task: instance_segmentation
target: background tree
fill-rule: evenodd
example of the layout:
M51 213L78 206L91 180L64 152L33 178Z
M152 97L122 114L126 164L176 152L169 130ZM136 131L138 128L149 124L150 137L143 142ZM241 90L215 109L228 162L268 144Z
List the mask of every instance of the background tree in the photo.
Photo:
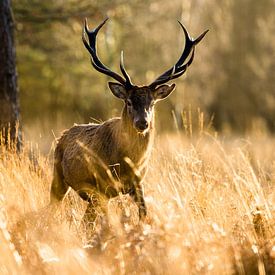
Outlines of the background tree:
M106 84L109 79L105 76L98 74L91 66L88 55L81 41L83 18L88 17L90 27L95 26L109 15L110 19L98 37L98 52L103 62L114 70L119 70L119 61L120 51L124 49L125 63L128 71L136 84L149 83L160 73L176 62L184 44L184 40L179 26L175 20L182 20L194 38L205 29L211 30L196 52L195 60L185 76L177 80L177 90L165 103L158 106L158 132L175 130L172 117L172 109L178 121L178 125L181 130L183 113L192 114L193 120L198 107L203 111L206 121L214 116L213 127L220 131L227 129L233 132L245 133L256 128L275 133L275 84L274 77L275 59L273 58L275 49L274 29L275 23L275 2L271 0L262 1L252 0L229 1L225 0L190 1L186 0L176 0L168 2L164 0L57 0L42 1L38 0L12 0L16 21L17 56L20 86L22 120L27 138L36 139L45 136L52 138L52 131L58 136L61 129L69 127L74 123L90 122L93 118L104 120L119 113L121 103L112 97Z
M0 128L6 143L8 143L8 139L10 138L12 142L16 143L18 150L21 143L18 121L19 123L19 114L18 93L17 78L15 58L15 51L13 31L14 25L13 20L10 0L2 0L0 3L0 44L1 42L0 51Z
M215 2L217 6L221 1L223 24L220 24L221 19L214 16L211 17L212 25L214 25L216 34L218 34L217 43L211 51L216 52L213 56L218 69L212 73L216 85L213 90L215 96L208 107L208 111L215 114L214 126L220 131L226 126L239 132L244 132L248 129L258 128L259 124L273 132L275 131L275 90L274 67L275 69L274 54L275 45L274 36L274 22L275 24L274 10L275 6L273 0L267 0L263 3L255 0L243 1L229 1L224 0Z

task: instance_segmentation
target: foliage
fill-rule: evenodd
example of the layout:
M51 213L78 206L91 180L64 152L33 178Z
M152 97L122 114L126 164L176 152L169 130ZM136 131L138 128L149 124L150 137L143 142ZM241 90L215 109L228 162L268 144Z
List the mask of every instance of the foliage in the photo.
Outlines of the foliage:
M178 0L168 3L164 0L136 1L88 1L62 0L58 1L14 0L14 11L17 22L17 35L18 63L20 79L22 112L23 120L27 126L36 118L40 123L50 118L54 125L59 121L70 126L73 122L87 121L92 117L103 120L114 114L118 114L119 103L113 99L106 85L107 79L91 68L88 54L81 43L81 33L83 18L87 16L91 26L95 26L107 15L111 18L99 36L99 53L103 61L111 67L118 71L120 50L124 49L126 65L136 84L149 83L158 74L175 62L181 50L183 41L176 19L180 19L195 37L206 28L211 29L205 40L197 48L195 60L185 77L177 81L177 90L167 103L159 106L160 121L167 126L161 129L171 129L171 110L174 110L176 118L180 118L181 110L201 108L208 117L214 117L214 126L218 129L230 129L244 132L259 125L273 131L275 118L274 77L274 60L271 56L275 49L274 31L274 2L270 0L263 3L255 0L243 1L192 1Z
M221 9L216 16L213 16L210 20L214 22L216 35L215 38L216 44L212 45L214 52L214 63L216 70L212 71L216 81L214 90L215 98L209 107L211 112L216 114L215 124L220 130L226 122L230 127L240 131L244 129L250 129L256 126L253 123L260 120L269 129L275 131L275 107L274 103L275 97L274 75L275 63L270 58L275 48L275 40L271 37L274 30L275 17L273 12L275 7L274 1L265 1L264 5L257 1L222 1Z

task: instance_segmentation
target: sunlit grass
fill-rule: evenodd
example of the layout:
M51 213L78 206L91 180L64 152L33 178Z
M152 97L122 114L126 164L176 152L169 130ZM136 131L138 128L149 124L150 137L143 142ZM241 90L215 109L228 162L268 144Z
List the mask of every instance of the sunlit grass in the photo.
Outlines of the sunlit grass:
M1 147L0 166L0 274L24 274L36 273L57 274L112 274L236 274L273 274L275 257L274 229L275 140L270 137L259 138L222 140L203 133L197 138L188 139L179 134L163 136L156 141L145 182L145 195L149 214L145 222L139 224L137 220L137 209L128 196L122 196L109 202L109 230L103 234L97 234L100 245L95 248L86 245L85 234L81 221L86 206L72 190L58 211L48 206L52 167L51 160L39 155L38 150L26 145L22 153L18 155Z

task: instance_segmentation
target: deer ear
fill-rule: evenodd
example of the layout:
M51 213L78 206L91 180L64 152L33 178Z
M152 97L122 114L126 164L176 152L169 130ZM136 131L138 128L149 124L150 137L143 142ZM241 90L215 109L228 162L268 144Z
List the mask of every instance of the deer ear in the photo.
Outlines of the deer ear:
M164 99L170 95L174 89L176 85L174 84L170 85L164 84L166 85L162 85L157 88L154 92L154 97L156 101Z
M121 84L113 82L108 82L109 87L113 94L117 97L124 100L127 98L127 92L124 86Z

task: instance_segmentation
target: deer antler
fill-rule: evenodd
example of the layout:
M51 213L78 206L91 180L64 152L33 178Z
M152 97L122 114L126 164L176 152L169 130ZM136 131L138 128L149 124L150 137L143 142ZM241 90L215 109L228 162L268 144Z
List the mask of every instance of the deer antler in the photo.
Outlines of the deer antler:
M87 21L87 17L85 20L82 37L83 42L87 50L88 50L91 55L91 62L94 68L98 71L113 78L125 86L126 89L130 89L133 85L131 81L130 77L126 71L123 60L123 52L121 52L120 68L124 78L117 73L114 72L104 65L99 59L96 52L96 37L99 31L103 26L109 18L106 18L99 26L92 30L89 30L88 24ZM86 39L86 35L88 36L89 42Z
M185 46L182 54L176 64L168 70L166 71L156 79L155 78L154 82L149 85L149 87L154 88L159 85L163 84L169 81L170 80L180 77L187 70L188 66L190 66L194 58L195 46L196 45L201 41L208 31L208 30L205 31L197 38L195 40L191 38L186 29L182 24L180 21L178 21L184 33L185 37ZM189 55L190 57L187 63L184 63L188 57Z

